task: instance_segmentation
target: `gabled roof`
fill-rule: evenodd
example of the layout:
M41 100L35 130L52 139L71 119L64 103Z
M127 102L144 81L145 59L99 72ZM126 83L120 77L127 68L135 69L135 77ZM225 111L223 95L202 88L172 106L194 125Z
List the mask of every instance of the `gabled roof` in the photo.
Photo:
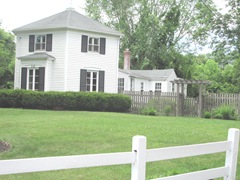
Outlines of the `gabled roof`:
M175 73L174 69L170 69L156 70L125 70L119 69L119 71L124 73L129 74L129 76L135 77L137 78L141 78L149 80L162 81L167 80L169 76L173 73Z
M59 29L65 28L72 29L81 30L85 31L96 32L113 35L122 36L123 35L119 32L98 22L79 13L72 8L69 8L64 11L46 18L37 21L15 29L13 31L14 33L26 31L38 30Z

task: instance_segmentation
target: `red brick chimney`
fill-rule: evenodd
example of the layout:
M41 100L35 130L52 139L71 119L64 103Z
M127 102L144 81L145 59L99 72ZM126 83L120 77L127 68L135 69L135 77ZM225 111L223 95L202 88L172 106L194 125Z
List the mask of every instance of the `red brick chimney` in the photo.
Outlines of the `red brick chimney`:
M124 52L124 68L122 69L126 70L130 70L130 65L131 55L131 51L130 53L129 49L126 49Z

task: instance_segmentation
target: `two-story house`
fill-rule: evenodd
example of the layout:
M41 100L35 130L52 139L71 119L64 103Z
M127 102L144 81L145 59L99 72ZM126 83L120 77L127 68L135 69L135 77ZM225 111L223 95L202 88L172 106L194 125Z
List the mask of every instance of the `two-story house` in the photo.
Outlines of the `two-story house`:
M21 89L47 91L92 91L113 93L117 93L118 81L119 44L121 33L106 26L79 13L72 8L68 8L67 10L43 19L15 29L13 31L16 36L16 57L15 70L14 89Z

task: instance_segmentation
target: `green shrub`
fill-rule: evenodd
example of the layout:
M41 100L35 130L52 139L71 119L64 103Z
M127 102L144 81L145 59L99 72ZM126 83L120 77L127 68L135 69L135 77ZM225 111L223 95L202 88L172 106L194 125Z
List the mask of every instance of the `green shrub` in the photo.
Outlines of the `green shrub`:
M228 120L232 120L236 119L236 115L235 110L232 106L223 105L217 108L213 111L213 118L222 119Z
M164 115L169 116L172 111L172 107L170 105L166 105L163 109L164 113Z
M142 109L141 113L145 115L149 115L153 116L157 115L157 113L156 109L152 108L146 108Z
M204 114L204 118L209 119L211 118L211 113L207 111L205 111Z
M120 94L112 94L91 92L44 92L21 90L0 90L0 107L7 108L19 108L34 109L69 110L75 110L98 111L124 112L129 110L131 106L131 101L130 97Z

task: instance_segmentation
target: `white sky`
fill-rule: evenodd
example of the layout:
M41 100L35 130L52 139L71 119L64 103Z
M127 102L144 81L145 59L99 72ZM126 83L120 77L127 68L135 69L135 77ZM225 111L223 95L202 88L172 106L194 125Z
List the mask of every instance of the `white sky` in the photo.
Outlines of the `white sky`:
M83 14L85 14L84 10L85 4L85 0L0 0L0 22L2 22L2 27L7 30L9 31L27 24L41 19L55 14L63 11L67 8L71 6L71 7L75 8L75 10ZM218 5L219 7L223 8L224 6L224 0L214 0Z
M0 22L2 22L2 27L7 30L10 31L14 29L33 22L66 10L66 8L71 7L72 7L77 11L83 14L84 15L85 0L0 0Z

